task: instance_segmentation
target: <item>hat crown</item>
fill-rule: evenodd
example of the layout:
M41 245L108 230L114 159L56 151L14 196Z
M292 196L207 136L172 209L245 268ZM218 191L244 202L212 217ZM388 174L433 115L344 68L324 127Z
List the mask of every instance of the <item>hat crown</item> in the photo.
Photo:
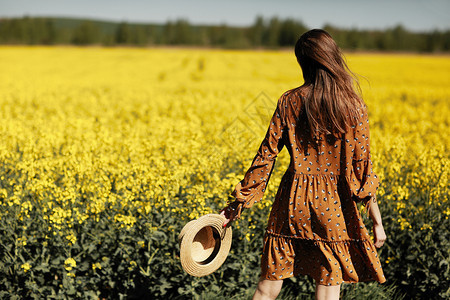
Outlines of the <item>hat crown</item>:
M192 257L195 262L202 264L206 264L210 262L217 254L220 248L221 242L220 235L214 227L209 226L201 229L195 236L192 245Z
M183 269L191 275L199 277L208 275L215 271L222 265L226 258L231 247L232 233L231 227L223 228L223 224L225 220L223 216L216 214L211 214L200 217L199 219L188 222L183 228L179 235L180 247L180 258Z

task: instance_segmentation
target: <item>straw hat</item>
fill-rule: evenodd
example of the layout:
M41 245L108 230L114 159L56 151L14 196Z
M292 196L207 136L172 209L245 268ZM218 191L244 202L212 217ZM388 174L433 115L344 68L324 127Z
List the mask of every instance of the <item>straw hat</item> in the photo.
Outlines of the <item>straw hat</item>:
M223 216L216 214L208 214L186 224L179 235L180 249L180 258L183 269L189 274L193 276L200 277L208 275L217 270L224 262L228 254L231 247L232 237L232 231L231 227L223 228L223 224L225 220Z

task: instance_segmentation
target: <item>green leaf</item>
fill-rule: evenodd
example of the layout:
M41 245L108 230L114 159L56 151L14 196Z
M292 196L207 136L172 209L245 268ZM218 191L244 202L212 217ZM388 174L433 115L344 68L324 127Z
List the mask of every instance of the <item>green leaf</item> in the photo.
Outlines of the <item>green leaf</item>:
M412 254L408 255L404 258L407 260L410 260L411 261L416 259L418 257L416 255Z

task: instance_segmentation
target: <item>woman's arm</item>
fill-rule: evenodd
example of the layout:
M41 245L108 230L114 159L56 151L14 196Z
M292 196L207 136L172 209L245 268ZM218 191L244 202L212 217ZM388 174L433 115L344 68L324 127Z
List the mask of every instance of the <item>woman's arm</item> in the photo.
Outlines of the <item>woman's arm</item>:
M262 200L265 191L271 175L278 154L284 146L285 142L283 136L286 125L284 121L284 108L285 93L278 100L276 108L271 119L265 136L254 158L250 167L244 175L244 179L240 181L232 192L229 200L235 199L235 201L228 204L228 206L221 210L220 214L225 217L224 226L228 225L233 221L239 218L243 209L252 207L256 203Z
M373 224L374 242L375 246L379 249L383 245L386 239L386 235L382 224L381 214L378 205L377 201L376 196L373 196L367 205L368 205L368 209L369 215L372 220Z

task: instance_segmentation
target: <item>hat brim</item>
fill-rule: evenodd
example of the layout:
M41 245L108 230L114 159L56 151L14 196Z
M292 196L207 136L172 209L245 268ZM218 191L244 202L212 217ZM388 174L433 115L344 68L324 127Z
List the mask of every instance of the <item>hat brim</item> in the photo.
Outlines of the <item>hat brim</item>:
M186 224L180 233L179 237L180 243L180 258L183 269L189 274L193 276L200 277L208 275L217 270L225 261L231 247L232 237L232 231L231 227L224 228L223 224L225 220L223 216L216 214L208 214Z

